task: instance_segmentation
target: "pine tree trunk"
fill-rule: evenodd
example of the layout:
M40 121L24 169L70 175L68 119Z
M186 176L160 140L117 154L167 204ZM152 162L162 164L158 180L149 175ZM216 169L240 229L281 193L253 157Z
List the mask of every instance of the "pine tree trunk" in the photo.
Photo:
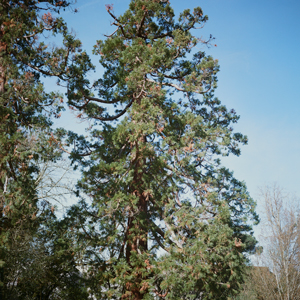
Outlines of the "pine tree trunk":
M1 107L3 105L1 99L3 94L5 90L6 77L5 74L5 68L3 64L3 56L5 55L6 49L6 43L2 42L3 36L3 28L1 24L0 31L0 103ZM1 164L0 165L0 190L1 188L0 194L1 192L0 199L0 238L2 234L3 220L4 198L4 190L5 186L2 182L1 178L3 175ZM3 267L0 267L0 282L3 282L4 278L3 277ZM3 294L3 289L1 283L0 286L0 294L1 300L4 295ZM0 249L0 260L2 260L2 254Z
M143 295L147 293L147 288L141 289L141 282L145 279L142 275L142 271L145 267L144 265L140 265L132 264L132 257L135 253L138 256L148 251L148 244L147 239L148 233L146 228L144 224L141 224L141 220L145 220L147 218L148 208L146 198L143 192L143 181L142 177L143 171L146 161L143 157L140 151L144 146L146 142L146 138L147 137L143 136L138 139L135 146L136 148L136 153L135 162L136 160L134 176L132 184L132 194L139 199L138 204L138 215L128 218L128 232L129 238L127 239L126 256L126 260L129 265L132 269L132 273L135 278L134 282L127 282L126 286L126 290L130 292L131 296L130 300L131 299L138 300L143 299ZM132 211L133 216L135 211Z
M2 41L4 33L3 30L3 25L1 25L0 30L0 95L4 93L4 88L6 79L5 78L5 69L3 65L2 58L5 54L7 46L5 42Z
M3 63L3 58L5 54L7 46L5 42L2 42L3 36L4 35L3 30L3 26L1 26L0 29L0 105L3 106L3 102L2 104L3 99L1 99L5 91L6 76L5 67ZM4 185L1 179L0 182L0 187L1 191L0 200L0 204L1 224L2 222L4 204L3 202L4 200L4 195L5 183ZM1 164L0 165L0 180L3 175ZM0 226L0 234L1 236L2 228L2 224ZM1 156L4 153L0 153Z

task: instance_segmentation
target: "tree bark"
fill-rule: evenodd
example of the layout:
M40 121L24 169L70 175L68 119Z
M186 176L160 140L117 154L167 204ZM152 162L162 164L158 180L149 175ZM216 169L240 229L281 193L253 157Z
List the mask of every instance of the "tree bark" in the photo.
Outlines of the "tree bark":
M132 183L132 194L139 199L138 202L138 213L135 217L136 212L132 209L131 213L133 216L128 218L128 233L126 252L126 260L129 265L132 269L132 273L136 278L133 284L132 282L126 282L126 290L130 292L132 299L137 300L143 299L143 295L147 293L147 287L142 290L140 285L143 279L147 279L142 277L142 269L146 267L143 265L138 266L136 265L134 266L132 262L132 256L134 251L137 255L141 255L148 251L148 244L147 239L148 233L145 225L141 224L140 220L147 218L148 210L148 206L146 198L143 192L143 181L142 177L143 171L146 161L140 151L141 148L144 147L147 141L145 136L143 136L138 139L135 146L136 150L135 163L134 177Z
M3 62L3 57L5 54L7 47L6 43L2 41L4 33L3 29L3 25L0 25L0 77L0 105L2 106L3 104L1 100L2 97L5 91L6 78L6 74L5 69ZM1 182L0 189L1 187L0 204L0 235L2 234L3 222L4 199L4 186ZM2 283L4 279L3 268L2 266L0 269L0 280ZM2 296L3 298L3 289L0 284L0 297ZM0 176L5 176L2 171L1 164L0 167ZM2 260L2 254L0 251L0 257Z
M2 106L3 106L3 102L2 104L3 99L1 99L2 98L5 91L6 77L6 72L3 60L3 58L6 53L7 46L5 42L1 41L3 40L4 32L3 25L0 26L0 104ZM3 213L4 205L3 200L4 202L4 186L0 180L1 195L0 202L0 208L1 220L3 217ZM1 168L1 164L0 167L0 176L5 176L5 172L2 172ZM0 230L0 235L2 231L2 225L1 223ZM2 219L1 222L2 224Z

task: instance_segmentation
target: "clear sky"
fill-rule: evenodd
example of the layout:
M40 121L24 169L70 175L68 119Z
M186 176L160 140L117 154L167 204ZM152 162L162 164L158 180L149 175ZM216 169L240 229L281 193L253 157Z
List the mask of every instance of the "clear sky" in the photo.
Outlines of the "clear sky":
M299 116L300 110L300 58L300 0L295 0L169 0L177 14L184 9L200 6L210 19L205 28L198 31L198 36L208 37L210 33L216 37L216 46L205 51L219 61L221 70L218 76L219 80L216 95L228 108L234 108L241 117L239 122L234 129L248 135L249 145L242 147L242 155L238 157L232 157L224 159L224 164L230 169L234 171L235 177L245 181L252 197L257 199L258 187L275 181L289 191L300 195L300 120ZM74 6L79 12L75 14L68 10L62 15L83 43L83 48L90 53L96 40L106 38L102 35L112 33L113 29L110 25L111 19L105 8L105 4L113 4L115 14L120 16L127 8L130 0L78 0ZM82 127L75 119L69 117L58 120L57 126L67 126L71 129ZM97 63L97 56L92 60Z

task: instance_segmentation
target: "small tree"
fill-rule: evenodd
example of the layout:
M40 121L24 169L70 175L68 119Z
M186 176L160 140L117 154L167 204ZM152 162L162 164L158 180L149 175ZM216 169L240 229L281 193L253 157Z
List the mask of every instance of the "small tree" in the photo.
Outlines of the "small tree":
M90 140L79 138L72 156L82 167L82 179L78 185L79 189L92 199L92 209L85 214L86 222L96 222L96 228L85 226L94 254L89 256L90 261L94 257L94 271L101 286L98 290L97 299L226 299L228 294L238 290L245 262L243 252L251 249L255 244L248 218L257 220L254 201L250 198L244 184L234 178L232 173L220 165L217 155L240 154L239 145L247 143L247 138L239 133L233 133L231 125L239 120L234 110L228 111L214 95L217 81L218 62L203 52L195 52L196 46L209 45L212 39L205 41L194 36L194 29L203 26L208 19L199 7L182 12L177 22L174 18L174 12L167 0L133 0L124 14L118 17L114 14L112 5L106 6L116 29L105 41L98 41L93 51L101 56L99 61L105 70L104 76L92 85L92 92L86 78L79 76L68 84L69 104L73 110L78 110L78 117L86 117L93 121ZM70 134L70 142L74 143L75 135ZM114 106L116 115L109 114ZM91 93L98 93L98 97Z
M257 254L254 263L260 266L254 268L251 275L253 286L260 299L279 299L277 300L299 299L300 291L300 233L299 206L295 200L287 195L277 184L272 187L267 187L262 190L262 196L264 200L264 206L263 231L261 238L264 249L261 254Z
M89 295L87 289L84 278L77 266L77 246L74 242L74 237L69 227L69 222L68 218L58 220L53 213L53 208L44 202L37 217L36 222L41 225L34 231L18 227L10 231L10 239L8 255L6 256L2 291L3 293L1 299L6 300L27 300L50 299L63 300L67 299L74 300L79 300L88 299Z

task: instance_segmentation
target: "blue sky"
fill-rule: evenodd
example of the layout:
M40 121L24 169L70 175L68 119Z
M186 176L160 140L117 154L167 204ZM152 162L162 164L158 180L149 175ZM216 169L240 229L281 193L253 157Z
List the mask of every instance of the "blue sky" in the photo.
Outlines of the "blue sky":
M300 194L300 155L300 95L299 91L300 85L300 20L299 16L300 6L300 0L205 0L201 1L189 0L170 0L177 14L184 9L200 6L210 18L204 29L198 31L198 36L208 37L210 33L216 37L216 46L205 51L220 61L220 69L218 87L215 95L229 108L234 108L241 117L239 123L235 126L235 130L247 135L249 139L249 145L242 147L242 155L238 157L230 157L223 160L225 165L232 170L237 178L245 181L252 197L257 199L258 187L275 181L292 193ZM96 40L106 38L102 35L111 33L113 29L110 25L111 19L105 8L105 4L113 4L115 14L120 16L127 8L130 0L78 0L74 6L79 12L75 14L68 10L62 15L83 43L83 48L90 53ZM57 126L65 126L70 125L70 129L83 127L83 124L78 124L76 120L69 116L58 121ZM92 60L97 63L97 56ZM102 75L100 70L97 75Z

